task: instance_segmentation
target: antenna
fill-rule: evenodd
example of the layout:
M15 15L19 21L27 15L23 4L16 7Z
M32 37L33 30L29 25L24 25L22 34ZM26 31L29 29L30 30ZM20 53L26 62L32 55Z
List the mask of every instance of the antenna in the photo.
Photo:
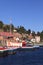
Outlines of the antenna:
M10 34L12 32L11 30L11 26L12 20L10 17Z

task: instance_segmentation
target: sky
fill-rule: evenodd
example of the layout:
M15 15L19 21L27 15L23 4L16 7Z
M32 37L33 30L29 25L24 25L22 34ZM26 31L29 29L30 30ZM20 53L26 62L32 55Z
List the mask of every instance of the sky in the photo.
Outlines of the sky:
M24 26L24 28L28 30L28 29L32 29L31 30L36 32L40 31L40 33L43 29L43 0L0 0L0 20L3 21L4 24L10 24L10 22L16 27L20 26Z

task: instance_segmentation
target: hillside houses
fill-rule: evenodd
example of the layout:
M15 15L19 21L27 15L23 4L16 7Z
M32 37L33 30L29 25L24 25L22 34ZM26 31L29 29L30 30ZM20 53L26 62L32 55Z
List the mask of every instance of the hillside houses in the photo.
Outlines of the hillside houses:
M10 41L8 42L12 41L17 42L21 40L22 43L23 38L26 38L33 42L35 41L35 42L39 43L40 41L40 36L37 36L33 37L32 34L28 35L29 34L21 34L17 32L12 33L8 32L0 32L0 44L1 42L3 46L6 45L7 41Z

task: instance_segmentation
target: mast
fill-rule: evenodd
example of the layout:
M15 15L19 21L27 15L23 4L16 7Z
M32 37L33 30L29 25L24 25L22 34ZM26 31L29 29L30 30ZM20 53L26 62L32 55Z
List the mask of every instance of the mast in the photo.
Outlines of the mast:
M10 17L10 34L12 32L11 27L12 19Z

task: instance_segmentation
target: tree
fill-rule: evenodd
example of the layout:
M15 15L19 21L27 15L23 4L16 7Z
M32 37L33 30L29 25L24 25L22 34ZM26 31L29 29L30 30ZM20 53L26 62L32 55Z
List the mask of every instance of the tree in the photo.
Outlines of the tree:
M43 30L40 34L41 41L43 41Z
M2 29L4 24L2 23L4 22L0 21L0 29Z
M29 34L30 36L31 31L32 30L28 29L27 34Z
M32 31L32 36L35 37L35 31Z
M40 32L37 32L37 35L40 36Z
M17 28L17 31L20 33L26 33L26 29L22 26L21 26Z
M10 30L10 26L8 25L4 25L3 28L4 33L5 32L9 32Z

